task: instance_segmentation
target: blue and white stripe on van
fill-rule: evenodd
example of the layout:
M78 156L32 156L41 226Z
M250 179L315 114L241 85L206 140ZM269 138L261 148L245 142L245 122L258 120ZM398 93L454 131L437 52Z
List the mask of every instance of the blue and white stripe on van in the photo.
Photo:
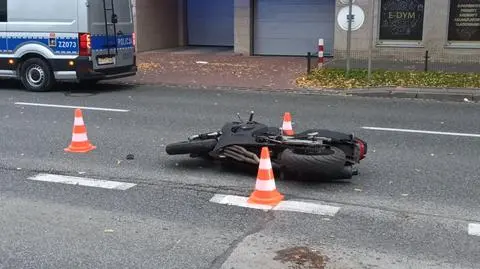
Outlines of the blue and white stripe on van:
M102 51L106 50L105 45L115 46L116 44L117 50L126 50L133 49L134 47L134 43L132 34L128 34L118 35L116 37L112 35L107 37L106 35L97 35L93 34L92 36L91 34L91 43L92 51Z
M0 51L4 54L14 54L23 46L31 44L34 45L39 45L49 49L53 54L60 55L77 55L79 50L78 39L78 33L49 33L27 32L7 32L1 33L0 31ZM21 57L21 55L14 55L17 57Z
M33 32L29 33L21 32L0 32L0 53L5 54L13 54L12 57L20 57L23 55L16 55L16 52L23 46L30 44L42 46L49 49L54 55L79 55L79 37L78 33L41 33ZM91 35L91 47L92 51L103 51L108 49L105 46L108 40L110 46L114 48L116 43L117 50L129 50L134 49L133 34L127 34L125 35L117 35L116 40L114 36L109 36L107 40L107 35Z

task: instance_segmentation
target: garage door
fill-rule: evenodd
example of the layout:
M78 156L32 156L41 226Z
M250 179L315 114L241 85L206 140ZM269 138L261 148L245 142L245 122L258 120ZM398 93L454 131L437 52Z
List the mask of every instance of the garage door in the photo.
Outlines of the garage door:
M318 50L318 38L323 38L325 43L324 55L331 55L333 51L333 45L335 21L335 0L257 0L255 13L254 44L254 53L258 55L305 55L309 52L316 53Z
M188 41L189 45L223 46L233 46L234 42L234 0L187 0L187 21Z

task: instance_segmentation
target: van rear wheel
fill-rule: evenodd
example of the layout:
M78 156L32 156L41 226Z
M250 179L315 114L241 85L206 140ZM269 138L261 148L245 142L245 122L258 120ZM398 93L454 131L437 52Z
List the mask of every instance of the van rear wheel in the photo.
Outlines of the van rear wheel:
M52 70L48 64L43 59L37 58L29 58L21 64L20 73L21 82L26 89L30 91L39 92L49 91L53 87L54 83L54 76Z

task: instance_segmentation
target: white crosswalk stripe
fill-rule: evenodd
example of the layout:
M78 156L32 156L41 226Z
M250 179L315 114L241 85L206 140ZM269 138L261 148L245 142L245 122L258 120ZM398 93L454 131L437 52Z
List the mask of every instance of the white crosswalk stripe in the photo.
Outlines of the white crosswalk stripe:
M77 177L60 175L50 174L39 174L28 178L30 180L47 182L58 183L73 185L102 188L106 189L125 190L129 189L137 185L133 183L103 180L98 179Z
M277 205L275 206L247 203L248 197L237 196L231 195L215 194L210 200L210 202L221 204L231 205L256 209L283 211L297 212L309 214L322 215L335 216L340 209L340 207L333 206L310 202L296 201L290 200L282 201Z

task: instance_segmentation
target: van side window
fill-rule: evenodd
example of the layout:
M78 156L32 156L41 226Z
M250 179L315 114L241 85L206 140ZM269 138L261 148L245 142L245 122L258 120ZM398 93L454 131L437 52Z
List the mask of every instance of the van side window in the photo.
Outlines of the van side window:
M0 0L0 22L7 22L7 0Z

